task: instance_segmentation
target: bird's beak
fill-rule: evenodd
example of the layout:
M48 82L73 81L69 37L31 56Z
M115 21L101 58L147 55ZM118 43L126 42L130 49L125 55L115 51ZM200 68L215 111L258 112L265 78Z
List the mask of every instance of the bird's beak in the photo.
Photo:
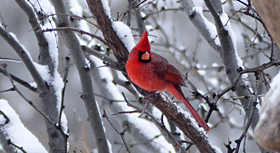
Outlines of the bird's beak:
M142 53L141 60L146 61L150 59L150 54L147 50L143 55Z

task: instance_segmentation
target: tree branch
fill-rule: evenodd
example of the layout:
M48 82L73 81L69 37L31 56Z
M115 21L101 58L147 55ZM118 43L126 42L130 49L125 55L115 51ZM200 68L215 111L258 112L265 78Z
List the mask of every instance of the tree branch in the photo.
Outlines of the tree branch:
M42 30L42 32L46 32L59 31L67 31L65 32L70 31L78 32L78 33L87 35L98 40L107 46L109 46L107 42L100 37L91 33L78 29L77 29L70 27L58 27L60 28L55 28Z
M83 92L81 97L84 101L87 111L89 119L93 132L95 141L97 144L98 152L101 153L107 153L110 151L109 150L106 137L104 131L98 108L95 100L90 72L89 70L84 67L87 65L83 52L81 49L80 44L74 32L72 31L64 31L64 30L60 32L64 38L67 47L68 47L78 71L80 77L80 81L82 86L82 92ZM53 5L54 5L57 16L57 23L56 23L58 28L70 27L70 22L66 16L59 14L66 14L66 12L65 5L63 0L52 0Z
M234 83L235 79L239 74L238 75L238 70L241 65L238 65L237 62L238 59L235 46L234 45L235 41L228 30L229 29L226 29L224 24L221 19L219 14L216 11L213 6L212 2L209 0L204 0L206 5L210 11L215 21L216 27L218 32L218 36L221 44L221 50L220 54L223 61L228 78L232 84ZM240 99L240 101L246 114L247 118L250 118L252 111L253 113L251 123L251 127L254 129L259 119L259 114L255 107L251 106L250 99L247 99L243 98L245 99ZM241 79L239 79L239 80L236 84L236 88L235 93L239 96L247 96L251 95L245 82ZM221 15L225 15L227 14L221 13ZM221 6L221 2L219 1L219 2ZM259 148L263 151L261 147Z
M18 83L30 90L34 92L39 92L36 90L38 89L34 87L30 85L30 84L23 80L12 74L10 74L11 78ZM7 76L4 69L0 68L0 73L1 73Z
M38 42L39 48L40 53L38 58L39 64L46 65L48 69L48 74L50 78L47 83L46 80L43 80L43 83L39 82L33 77L38 86L38 88L40 95L40 99L42 104L43 112L48 115L49 121L45 119L49 140L50 152L66 152L67 148L67 136L63 130L67 131L67 127L62 127L58 123L59 127L54 124L60 122L59 113L60 109L59 108L61 101L58 97L62 94L59 91L61 90L60 86L54 83L60 81L60 77L57 71L58 61L56 54L58 52L57 39L56 40L57 34L53 33L50 35L45 35L42 31L43 28L55 27L53 20L49 18L44 19L50 24L44 25L44 21L41 17L39 13L43 13L43 15L51 13L49 12L44 12L44 9L39 5L37 9L34 4L33 5L31 1L17 0L16 1L18 4L27 15L36 37ZM46 3L46 7L52 7L50 3ZM31 71L29 68L29 71L32 75L33 71L39 73L35 70ZM57 45L57 48L53 47Z
M200 33L209 44L215 51L220 52L221 50L221 46L214 41L218 38L213 37L210 30L208 26L205 22L205 17L203 16L199 13L198 14L196 9L197 9L194 4L192 0L181 0L182 8L183 6L184 10L188 16L190 20L196 27Z
M184 114L180 113L176 105L168 103L162 99L162 97L157 94L153 94L149 100L153 104L170 120L174 122L184 133L188 137L191 139L201 152L214 152L215 149L209 143L207 136L203 133L199 132L196 128L192 126L190 119L185 117ZM115 56L120 66L122 72L128 79L125 68L125 64L128 58L128 52L123 43L117 35L112 26L112 20L109 19L104 10L102 3L102 1L98 0L87 0L90 10L93 15L95 20L103 33L104 38L106 39L114 53ZM148 95L146 94L150 93L134 85L139 92L143 95Z

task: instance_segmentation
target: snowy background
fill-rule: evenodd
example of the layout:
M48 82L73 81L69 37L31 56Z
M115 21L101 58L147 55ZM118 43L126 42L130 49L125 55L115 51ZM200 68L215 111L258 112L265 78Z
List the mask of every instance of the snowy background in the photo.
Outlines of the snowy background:
M208 43L200 34L191 22L186 14L181 8L181 4L176 1L149 0L140 5L142 16L146 18L145 23L150 35L149 39L152 44L152 50L168 59L170 63L180 70L183 74L187 74L188 80L193 83L200 93L210 96L214 92L218 92L230 85L226 75L220 55L210 47ZM137 98L126 89L113 83L114 75L118 75L119 79L125 79L121 73L114 74L110 69L102 66L102 61L93 56L88 57L96 65L90 65L96 75L93 83L96 100L100 110L105 109L110 120L120 133L123 129L122 121L129 121L134 127L131 135L127 134L126 139L129 144L134 146L133 152L149 152L147 148L161 152L174 152L173 146L166 141L158 129L151 121L138 117L140 114L132 114L112 116L113 114L123 110L128 111L133 109L127 106L121 94L122 91L130 101L136 102ZM270 60L265 56L270 54L270 39L264 31L262 25L252 18L236 12L244 6L234 0L223 4L224 12L231 18L230 23L236 39L236 48L245 68L255 67ZM77 151L86 152L82 139L86 144L91 153L96 147L92 139L93 135L81 96L81 89L80 80L74 63L71 59L65 98L65 113L69 130L69 149ZM232 100L237 97L231 90L218 103L218 107L225 118L222 120L215 111L210 118L209 124L212 129L207 134L211 142L224 152L228 151L224 145L231 141L234 148L235 146L234 140L238 139L244 130L245 120L244 112L238 100ZM13 33L30 54L34 62L38 62L38 44L26 15L14 1L0 0L0 12L2 20L5 24L8 31ZM18 115L26 128L34 134L47 150L48 142L44 118L29 105L15 92L4 92L0 94L0 99L5 99ZM127 0L109 0L107 12L115 20L119 20L126 24L126 18L122 18L128 6ZM65 0L70 14L89 17L87 19L94 22L89 11L85 0ZM34 81L23 63L8 62L7 70L30 84ZM112 129L107 120L103 118L103 124L105 125L107 138L116 141L110 145L113 152L125 152L125 148L118 134ZM63 41L63 37L59 35L54 39L58 38L58 72L63 75L66 64L64 57L68 56L68 50ZM247 134L245 143L241 145L240 151L245 147L248 153L260 152L254 140L251 127ZM201 114L201 107L208 110L207 104L201 99L193 98L190 88L183 88L186 97ZM0 37L0 57L20 59L9 45ZM132 14L131 25L131 32L134 37L134 43L132 37L127 37L126 48L132 48L139 40L139 33L134 29L138 29L135 18ZM78 20L72 23L74 27L102 36L101 32L84 20ZM99 41L86 36L77 34L81 45L91 46L96 44L101 45L101 50L106 50L105 46ZM207 20L213 23L213 19L202 0L196 0L197 11L203 13ZM38 95L18 85L20 91L40 108L40 103ZM0 91L8 89L12 87L11 83L6 76L0 73ZM130 33L123 23L118 22L114 24L120 32ZM278 68L271 68L264 71L272 77L278 72ZM260 89L260 102L268 89L263 84ZM254 75L250 75L245 79L254 88ZM264 40L256 39L256 34L243 24L257 31ZM153 107L153 114L160 119L162 113ZM6 101L0 100L0 111L6 107ZM182 102L177 102L182 109L186 109ZM198 152L193 145L190 152ZM279 52L275 50L275 58L279 57ZM209 28L213 33L217 33L214 28ZM104 91L109 94L104 97ZM106 89L100 88L101 84ZM113 53L109 56L113 58ZM150 140L145 142L142 140Z

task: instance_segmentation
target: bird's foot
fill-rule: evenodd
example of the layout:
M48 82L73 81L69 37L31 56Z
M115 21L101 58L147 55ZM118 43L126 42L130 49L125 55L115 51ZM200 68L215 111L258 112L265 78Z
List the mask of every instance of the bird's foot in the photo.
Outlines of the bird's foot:
M149 104L151 101L150 102L151 96L156 92L151 92L145 96L143 100L144 106L143 106L141 114L138 116L140 117L144 116L142 115L145 114L146 109Z

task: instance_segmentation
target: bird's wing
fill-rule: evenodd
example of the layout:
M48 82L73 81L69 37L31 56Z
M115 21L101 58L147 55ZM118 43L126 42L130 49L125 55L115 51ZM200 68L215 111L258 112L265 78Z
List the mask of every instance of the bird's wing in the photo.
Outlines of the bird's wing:
M168 63L165 78L165 79L167 82L171 82L171 83L183 86L186 86L184 79L182 77L181 73L173 66L169 64Z
M186 85L183 79L181 74L174 66L170 65L166 59L159 55L155 53L153 53L153 60L152 62L154 66L154 71L155 75L156 75L161 78L168 82L172 83L177 85L186 86Z

